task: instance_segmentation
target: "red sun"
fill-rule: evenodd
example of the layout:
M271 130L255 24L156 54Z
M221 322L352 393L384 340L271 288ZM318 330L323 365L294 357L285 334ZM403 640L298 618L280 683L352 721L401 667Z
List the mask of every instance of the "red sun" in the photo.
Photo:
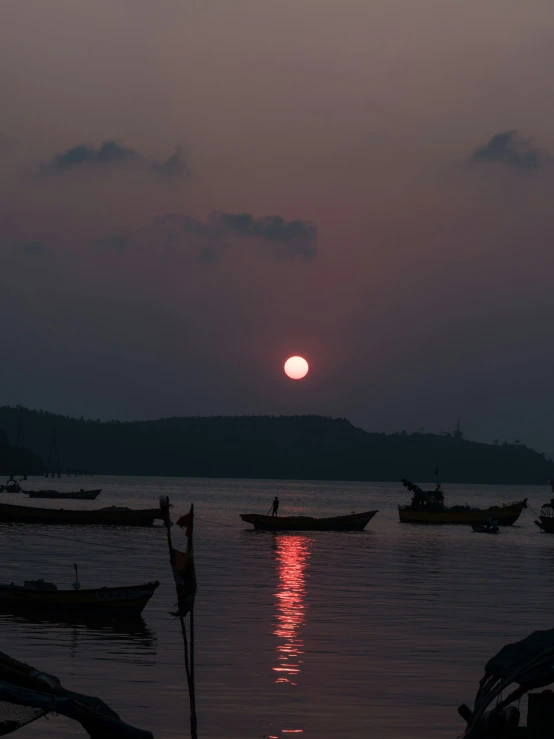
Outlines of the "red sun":
M302 357L298 356L292 356L285 362L284 369L287 376L292 379L297 380L304 378L307 374L309 370L308 362Z

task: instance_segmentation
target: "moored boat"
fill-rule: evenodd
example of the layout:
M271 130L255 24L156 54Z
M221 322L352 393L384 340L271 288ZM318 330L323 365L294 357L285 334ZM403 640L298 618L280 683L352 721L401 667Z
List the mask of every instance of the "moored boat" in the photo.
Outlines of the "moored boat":
M541 508L539 520L535 520L535 524L544 532L549 533L554 533L554 498L552 498L549 503L544 504Z
M498 506L492 506L482 509L465 505L459 505L450 507L444 506L444 496L439 484L434 491L424 491L409 480L403 479L402 483L414 494L410 504L398 506L400 521L408 523L435 524L447 525L452 524L468 525L475 524L484 524L492 518L500 525L506 526L514 524L527 504L527 499Z
M377 514L377 509L368 512L325 518L316 518L305 516L291 516L285 517L254 514L239 514L242 520L253 525L255 529L270 531L362 531L370 520Z
M474 532L478 533L495 534L499 534L499 528L496 521L488 521L485 523L476 523L470 524Z
M88 500L93 500L97 498L101 491L100 489L85 491L84 489L77 492L61 492L54 490L40 490L36 491L32 490L27 491L27 490L22 491L31 498L54 499L65 499Z
M0 584L0 607L3 611L32 613L43 616L47 610L50 613L57 612L67 618L79 615L85 615L89 618L130 618L139 616L159 585L157 581L135 586L107 587L92 589L57 589L55 585L40 580L27 582L22 586L11 584Z
M137 526L151 526L156 519L162 520L162 514L160 508L144 509L133 509L115 506L93 510L57 509L39 508L0 503L0 523L92 525Z

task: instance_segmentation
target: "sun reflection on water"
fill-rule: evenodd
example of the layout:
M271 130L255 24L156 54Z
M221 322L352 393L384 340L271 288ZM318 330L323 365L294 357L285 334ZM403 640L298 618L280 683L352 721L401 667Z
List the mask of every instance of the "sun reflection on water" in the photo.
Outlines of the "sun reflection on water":
M276 594L276 610L273 634L277 637L277 664L272 669L276 674L275 683L296 685L295 679L301 671L302 659L304 652L304 642L301 636L301 628L306 618L306 608L305 571L309 560L312 540L306 536L290 535L276 536L275 553L279 582Z

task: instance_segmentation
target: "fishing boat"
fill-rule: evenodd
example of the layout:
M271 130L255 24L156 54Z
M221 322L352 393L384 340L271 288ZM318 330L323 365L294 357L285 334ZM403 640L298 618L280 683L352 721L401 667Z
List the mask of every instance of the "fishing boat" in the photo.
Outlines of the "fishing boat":
M85 732L78 732L81 737L86 734L95 739L153 739L153 734L125 723L108 705L98 698L74 692L63 687L58 678L12 658L0 651L0 736L14 732L32 722L52 713L59 714L79 723Z
M145 509L133 509L115 506L93 510L59 509L38 508L27 506L22 506L0 503L0 523L90 525L139 526L152 526L155 519L162 519L162 514L159 508Z
M374 510L358 514L354 513L349 515L325 518L317 518L302 516L283 517L254 514L239 514L242 520L253 525L255 529L270 531L362 531L370 520L377 514L378 510Z
M458 713L468 723L461 739L514 739L518 737L551 737L554 733L554 696L551 690L540 692L529 692L550 685L554 682L554 629L543 631L536 631L520 641L506 645L485 665L485 673L479 684L472 710L466 703L459 706ZM528 693L527 726L520 726L520 700Z
M450 507L444 506L444 496L439 483L433 491L425 491L404 477L402 484L414 494L410 504L398 506L400 521L408 523L433 524L441 524L445 525L454 524L466 525L487 523L491 518L497 521L499 525L505 526L515 524L523 509L527 507L527 499L498 506L492 506L482 509L465 505L459 505Z
M11 584L0 584L0 609L5 612L25 612L43 616L47 612L51 614L55 612L67 618L84 615L88 618L97 618L120 619L140 616L145 607L159 585L157 581L135 586L107 587L92 589L59 589L53 584L38 580L25 582L23 586Z
M23 492L31 498L58 499L95 500L101 492L101 489L87 491L83 490L76 492L61 492L54 490L40 490L36 491L32 490L24 490Z

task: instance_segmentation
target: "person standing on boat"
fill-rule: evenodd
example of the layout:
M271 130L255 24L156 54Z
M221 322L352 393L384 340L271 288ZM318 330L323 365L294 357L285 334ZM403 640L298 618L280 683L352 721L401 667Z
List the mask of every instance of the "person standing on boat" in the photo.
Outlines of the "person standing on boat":
M278 497L276 495L275 497L272 504L271 513L272 516L276 516L278 515L279 501Z

